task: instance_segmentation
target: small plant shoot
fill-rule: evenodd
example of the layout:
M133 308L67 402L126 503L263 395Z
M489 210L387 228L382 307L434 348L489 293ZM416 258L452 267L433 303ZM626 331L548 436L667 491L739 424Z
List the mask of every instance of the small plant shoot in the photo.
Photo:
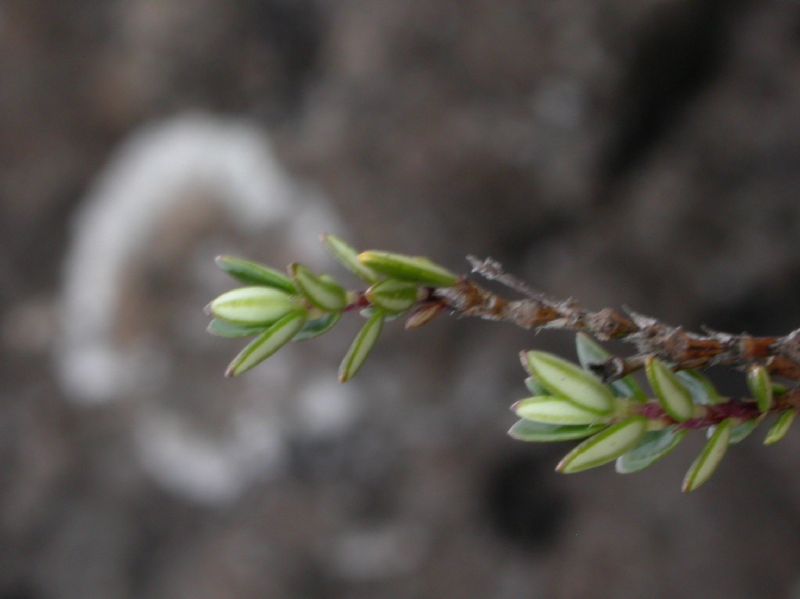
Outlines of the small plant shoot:
M226 376L237 377L257 366L291 342L308 340L328 333L346 316L365 319L339 366L339 380L345 384L364 368L384 328L394 319L404 318L407 331L424 327L442 313L505 322L530 330L557 329L575 332L578 364L550 353L527 348L520 353L527 393L510 407L518 419L507 432L514 439L535 444L580 441L557 465L556 470L569 475L613 463L618 474L638 473L666 457L691 433L706 433L707 443L686 472L681 489L690 493L708 482L723 460L729 447L752 435L763 423L770 423L762 442L771 446L787 436L800 408L800 330L783 337L759 337L711 332L702 336L628 310L625 314L609 307L595 312L582 308L572 300L556 300L529 288L491 259L481 261L470 257L472 273L503 284L520 297L509 299L489 291L467 276L460 276L426 258L375 250L359 252L337 237L325 234L321 240L330 254L363 283L351 290L330 275L313 273L305 264L291 264L285 273L258 263L229 256L217 257L217 266L243 286L220 294L207 308L212 318L207 330L212 335L235 340L253 338L228 365ZM715 365L742 371L749 397L724 397L701 371ZM635 350L630 356L613 355L601 343L611 340L631 344ZM644 373L649 389L635 379L637 370Z

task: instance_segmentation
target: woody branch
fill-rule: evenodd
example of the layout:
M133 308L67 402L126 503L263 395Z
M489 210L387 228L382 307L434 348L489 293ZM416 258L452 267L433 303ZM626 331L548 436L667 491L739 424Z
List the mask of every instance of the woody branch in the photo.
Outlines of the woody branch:
M705 368L720 365L744 369L755 364L763 364L770 374L800 382L800 329L782 337L758 337L745 334L732 334L710 331L703 335L666 324L628 309L623 313L612 308L593 311L585 309L572 300L557 300L535 291L514 277L504 272L498 263L490 259L480 260L470 257L474 272L492 280L496 280L527 297L509 300L463 277L454 287L434 289L432 298L457 316L482 318L488 320L508 322L526 329L554 329L585 332L602 341L615 340L635 345L636 354L626 358L613 358L597 366L597 373L606 381L612 381L643 367L648 356L657 357L672 364L676 370Z

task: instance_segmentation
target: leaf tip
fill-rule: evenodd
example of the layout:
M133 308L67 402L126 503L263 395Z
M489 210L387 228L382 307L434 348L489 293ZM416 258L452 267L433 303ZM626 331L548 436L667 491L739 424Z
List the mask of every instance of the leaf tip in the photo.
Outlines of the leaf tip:
M681 491L682 493L687 494L693 492L702 485L697 483L693 478L687 476L682 480Z
M563 474L569 474L568 466L571 460L571 454L567 454L558 462L553 471Z
M763 413L769 412L773 404L773 391L770 377L766 368L762 365L758 364L750 367L747 372L747 384L756 401L759 411Z
M730 433L732 426L732 419L726 419L716 427L714 433L708 441L703 449L685 474L682 485L682 492L692 492L708 481L717 469L724 458L730 442Z
M348 383L352 378L352 373L349 373L343 362L338 373L338 382L342 384Z

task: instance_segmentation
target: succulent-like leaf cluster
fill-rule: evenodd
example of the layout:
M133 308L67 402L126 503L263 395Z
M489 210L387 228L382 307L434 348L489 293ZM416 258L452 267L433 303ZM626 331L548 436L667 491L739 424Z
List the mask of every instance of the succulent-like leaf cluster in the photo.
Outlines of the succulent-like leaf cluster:
M666 363L650 356L646 363L646 374L654 395L652 400L648 399L636 381L628 375L610 385L600 381L592 371L592 365L609 359L610 355L587 335L579 333L576 338L577 351L582 368L554 355L536 351L522 352L523 365L529 374L526 385L533 396L513 404L512 409L520 419L508 432L514 439L533 442L550 442L585 439L560 461L556 470L565 473L576 473L615 461L617 472L624 474L644 470L676 448L691 430L708 430L709 438L703 450L687 471L682 487L684 491L693 491L708 480L722 460L728 447L744 439L773 411L779 416L765 437L765 444L771 445L785 436L797 413L791 406L776 406L775 395L783 389L774 385L763 366L754 366L748 373L748 383L754 398L750 400L722 398L708 379L696 370L674 372Z
M531 395L511 406L519 419L508 432L514 439L532 442L583 440L556 465L559 472L576 473L613 462L620 474L644 470L674 450L692 430L706 430L707 443L684 476L683 491L692 491L709 480L730 446L748 437L770 414L776 417L763 442L772 446L786 435L800 408L800 385L790 390L772 381L773 374L800 383L800 346L795 347L800 331L778 338L712 333L703 337L629 311L628 317L610 309L590 313L571 301L557 301L535 291L504 271L496 261L471 259L474 271L527 297L509 301L425 258L378 251L358 252L336 236L324 235L321 239L332 256L369 286L363 290L348 290L329 275L321 275L300 264L290 264L286 274L254 262L230 257L218 257L217 265L244 286L224 293L209 304L211 334L231 338L254 338L231 362L225 375L238 376L264 361L290 342L311 339L330 331L347 312L357 313L366 320L344 356L339 369L339 381L347 382L360 370L388 321L405 315L407 330L423 326L443 312L509 322L527 329L557 328L577 330L576 346L579 365L542 351L523 351L520 357L529 377L524 381ZM708 378L698 371L713 364L744 369L751 398L741 399L722 397ZM638 354L625 359L611 355L587 333L599 339L615 339L637 345ZM630 373L643 368L652 393L648 394Z
M208 333L227 338L255 337L233 360L226 371L226 376L237 376L251 369L274 354L291 341L301 341L319 336L331 330L346 312L357 311L367 320L355 338L341 363L338 376L343 383L350 380L360 369L378 339L385 321L409 314L407 328L415 328L428 322L440 312L441 305L429 301L431 290L455 285L460 278L425 258L384 252L370 251L359 253L339 238L324 234L322 240L329 252L352 273L371 285L364 291L348 291L331 276L317 274L302 264L290 264L286 274L255 262L227 256L218 257L216 261L220 268L245 286L224 293L209 304L208 309L213 318L208 328Z

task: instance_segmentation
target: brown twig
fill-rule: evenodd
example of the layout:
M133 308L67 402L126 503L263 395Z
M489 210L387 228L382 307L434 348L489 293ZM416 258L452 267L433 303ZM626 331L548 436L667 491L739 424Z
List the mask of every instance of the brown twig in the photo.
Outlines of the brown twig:
M675 420L666 413L661 405L656 401L641 405L638 409L639 414L651 420L658 420L669 426L676 425L681 429L691 430L702 429L719 424L728 419L732 419L742 422L755 420L764 416L763 412L759 411L756 402L748 399L744 400L731 399L717 405L703 406L703 415L681 422ZM797 410L800 406L800 389L792 389L776 399L769 411L773 413L781 413L787 410Z
M555 300L531 289L514 277L503 272L500 264L490 259L482 261L470 258L474 271L489 279L498 281L527 297L510 301L465 278L453 287L435 289L433 296L456 316L508 322L526 329L554 329L585 332L602 341L615 340L633 344L637 354L627 358L614 358L596 368L606 381L611 381L641 368L647 356L655 356L672 364L675 369L703 369L717 365L745 369L753 364L764 364L771 374L795 381L800 381L800 329L782 337L757 337L746 334L735 335L706 330L705 334L690 332L627 309L625 314L612 308L591 311L581 307L573 300Z

